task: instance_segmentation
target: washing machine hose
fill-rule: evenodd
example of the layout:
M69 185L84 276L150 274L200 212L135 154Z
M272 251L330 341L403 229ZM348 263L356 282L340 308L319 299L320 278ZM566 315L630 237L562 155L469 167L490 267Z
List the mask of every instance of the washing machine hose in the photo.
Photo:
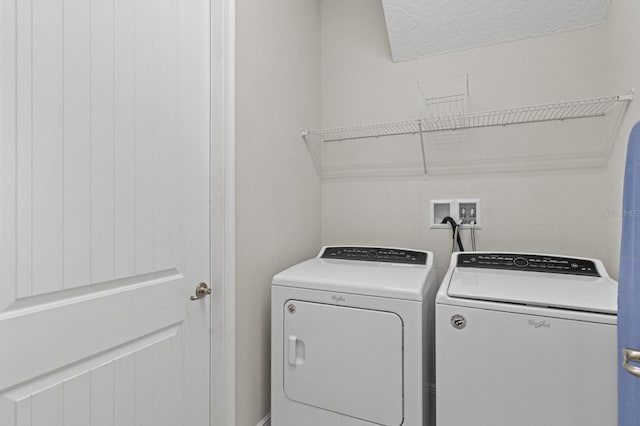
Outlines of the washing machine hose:
M452 229L454 242L453 243L452 252L453 250L454 252L456 241L460 252L461 251L462 253L464 250L462 243L461 238L459 234L458 229L459 226L452 217L448 216L447 216L443 218L441 222L442 224L449 223Z

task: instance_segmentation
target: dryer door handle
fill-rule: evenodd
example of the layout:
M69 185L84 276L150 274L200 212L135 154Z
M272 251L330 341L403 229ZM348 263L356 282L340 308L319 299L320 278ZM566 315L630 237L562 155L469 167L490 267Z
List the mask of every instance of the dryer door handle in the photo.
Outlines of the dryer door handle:
M296 364L296 349L297 337L294 335L290 335L288 339L289 341L289 364L295 366Z
M298 339L296 335L289 335L288 338L289 352L289 356L288 363L293 366L298 366L304 364L305 354L305 346L302 340Z

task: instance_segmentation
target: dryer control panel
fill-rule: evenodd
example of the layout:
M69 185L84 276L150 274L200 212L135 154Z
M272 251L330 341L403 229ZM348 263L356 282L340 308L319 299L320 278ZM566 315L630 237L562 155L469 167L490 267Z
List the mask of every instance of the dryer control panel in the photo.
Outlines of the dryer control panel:
M427 253L418 251L390 248L366 247L348 247L341 246L337 247L327 247L320 257L324 258L380 262L409 264L422 265L426 265L427 259Z
M601 277L593 261L588 260L564 257L537 255L535 254L511 253L459 253L457 261L457 267L468 267L492 269L517 270L563 274Z

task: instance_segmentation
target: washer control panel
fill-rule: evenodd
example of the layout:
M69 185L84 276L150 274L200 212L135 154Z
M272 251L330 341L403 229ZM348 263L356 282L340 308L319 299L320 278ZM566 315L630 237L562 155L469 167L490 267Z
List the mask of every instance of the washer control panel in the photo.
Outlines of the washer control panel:
M427 253L423 252L391 248L365 247L347 247L342 246L338 247L327 247L320 257L334 259L351 260L381 262L396 263L422 265L426 265L427 257Z
M517 270L563 274L601 277L593 261L588 260L564 257L537 255L536 254L482 253L459 253L457 263L457 267L468 267L492 269Z

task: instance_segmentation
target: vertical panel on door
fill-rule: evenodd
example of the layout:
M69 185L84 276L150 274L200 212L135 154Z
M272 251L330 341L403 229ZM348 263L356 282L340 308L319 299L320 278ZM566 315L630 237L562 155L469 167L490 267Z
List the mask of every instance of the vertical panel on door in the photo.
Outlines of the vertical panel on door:
M154 175L153 164L154 142L155 133L154 126L158 124L154 119L156 106L161 101L154 86L154 77L155 67L153 55L154 35L154 18L153 0L138 0L136 4L135 36L133 42L135 46L136 61L135 74L135 113L136 120L135 137L135 174L133 184L135 188L135 245L136 273L141 274L153 271L154 265L154 186L153 181Z
M32 225L33 213L31 204L33 187L32 171L33 135L32 115L33 103L33 59L30 51L33 41L32 2L16 2L16 61L16 78L15 85L17 89L15 93L16 129L16 155L14 164L15 174L11 180L16 189L15 198L16 208L15 228L16 232L15 251L16 276L15 280L7 282L15 282L16 297L24 297L32 294ZM0 301L0 307L4 307L7 303L14 301L9 299Z
M82 374L63 381L63 414L65 421L65 426L84 426L91 425L91 390L92 386L90 374Z
M64 266L63 271L65 289L82 286L91 281L91 179L87 179L91 174L91 86L92 82L91 71L91 38L77 35L91 33L91 2L84 0L65 0L64 15L64 112L63 130L64 134L64 167L63 171L64 199L64 221L63 250Z
M41 390L31 395L31 426L64 426L64 407L63 388L61 383Z
M32 107L30 112L32 132L32 147L31 158L26 160L31 162L31 206L32 218L31 252L32 294L48 293L63 289L63 248L64 223L63 217L64 121L64 99L63 92L64 70L64 17L62 0L33 0L31 14L32 24L32 46L18 45L18 55L27 54L32 55ZM23 99L23 94L18 94L18 103ZM22 238L18 234L19 244Z
M90 403L91 409L91 426L109 426L113 425L114 398L114 385L113 362L108 363L94 368L90 373L90 379L91 387L90 391L91 399Z
M91 1L91 29L90 38L91 42L90 69L91 86L90 90L91 104L91 132L90 139L91 161L91 173L89 177L91 185L91 283L103 282L114 278L114 136L114 18L113 0Z
M136 144L135 130L136 126L135 104L136 96L136 81L135 18L135 2L128 0L114 0L114 146L114 247L115 251L114 268L115 277L120 278L135 275L136 251L135 236L136 214L135 206Z

